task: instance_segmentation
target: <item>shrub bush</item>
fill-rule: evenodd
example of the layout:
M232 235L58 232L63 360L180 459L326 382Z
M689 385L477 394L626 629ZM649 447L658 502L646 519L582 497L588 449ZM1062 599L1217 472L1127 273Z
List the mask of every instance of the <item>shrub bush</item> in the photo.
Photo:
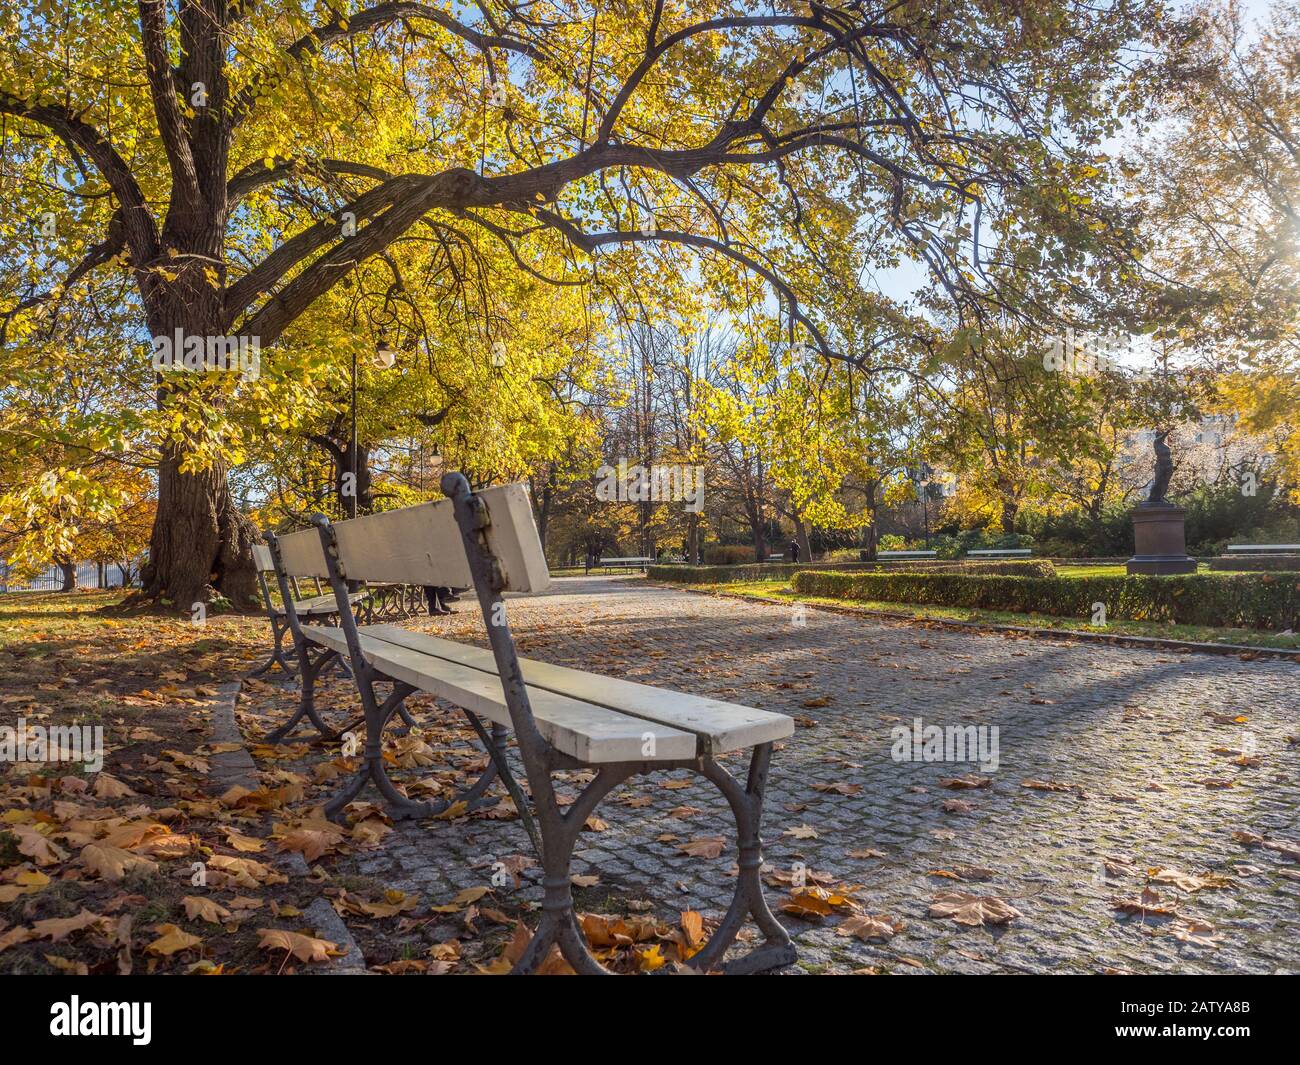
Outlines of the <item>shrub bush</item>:
M1046 559L1003 559L1001 560L988 560L960 561L953 563L943 562L930 566L925 566L921 571L927 573L962 573L982 575L994 575L1036 577L1057 577L1057 572L1053 563Z
M1108 619L1169 622L1192 625L1279 629L1300 627L1300 574L1136 576L1105 576L1074 578L1024 577L975 574L887 573L844 573L807 571L796 574L791 583L797 592L813 596L1042 614L1086 620L1092 617L1095 602L1105 605Z
M860 572L878 572L882 573L913 572L970 573L1054 577L1057 572L1050 561L1038 559L942 562L923 560L876 563L774 563L720 566L651 565L648 569L648 576L653 579L681 583L734 583L789 578L798 573L809 571Z
M821 556L824 563L856 562L860 560L860 548L851 547L853 548L837 548L826 552Z
M714 543L703 546L702 554L705 564L711 566L720 566L741 564L754 562L754 547L742 545L718 544Z
M736 583L788 577L804 569L819 567L788 563L751 563L743 565L712 565L698 566L676 565L653 565L647 568L647 576L652 579L681 583Z
M1230 556L1209 559L1208 565L1212 570L1235 571L1249 570L1286 571L1300 572L1300 554L1278 554L1276 555Z

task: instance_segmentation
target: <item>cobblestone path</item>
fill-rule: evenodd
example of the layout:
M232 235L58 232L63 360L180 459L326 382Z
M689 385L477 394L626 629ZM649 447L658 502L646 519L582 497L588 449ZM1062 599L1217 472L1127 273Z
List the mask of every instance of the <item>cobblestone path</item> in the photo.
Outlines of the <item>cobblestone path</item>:
M906 928L884 945L837 935L834 918L820 924L782 914L798 942L802 971L979 972L1271 972L1300 970L1300 864L1283 850L1244 844L1233 833L1250 832L1271 842L1300 840L1300 666L1284 661L1167 653L969 633L808 610L801 627L788 607L707 596L624 578L559 580L550 596L510 601L510 612L523 654L794 715L802 725L774 757L765 821L766 858L779 876L799 867L854 885L865 910L905 922ZM659 774L617 790L597 811L610 827L587 835L574 872L600 872L602 884L626 899L647 901L666 916L690 907L715 915L730 897L731 849L714 860L684 856L675 843L732 831L720 797L705 783L670 789ZM402 825L360 871L433 898L485 881L485 862L526 850L518 823L472 820L426 826ZM892 728L927 725L997 728L997 763L895 760ZM1123 915L1114 901L1139 899L1151 870L1227 876L1227 886L1189 890L1171 883L1151 883L1165 904L1214 929L1185 942L1171 919ZM971 927L927 916L934 895L952 890L1004 897L1024 915L1003 927ZM454 617L412 623L457 638L482 639L477 609L467 596ZM990 786L951 791L941 778L990 777ZM983 866L988 876L972 883L933 874ZM1026 779L1063 786L1061 791L1025 788ZM786 892L776 886L768 891L775 910ZM539 889L526 881L519 895L539 898ZM634 796L650 796L650 805L627 806Z

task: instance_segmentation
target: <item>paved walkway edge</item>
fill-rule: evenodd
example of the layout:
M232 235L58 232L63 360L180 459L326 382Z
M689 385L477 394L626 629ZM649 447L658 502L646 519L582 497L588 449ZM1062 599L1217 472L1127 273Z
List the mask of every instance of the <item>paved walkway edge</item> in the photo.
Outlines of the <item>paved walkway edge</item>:
M858 607L803 603L807 609L850 615L875 617L950 628L960 630L1015 634L1047 639L1063 639L1119 646L1233 656L1248 654L1273 657L1300 662L1300 650L1173 640L1163 638L1050 629L922 617L901 612L881 611ZM688 585L665 582L650 582L656 585L705 595L788 606L792 600L697 588Z
M346 949L346 955L333 959L329 967L305 966L299 970L302 974L329 975L370 975L363 953L344 922L325 897L317 897L303 912L303 917L308 921L318 937L334 942L338 947Z
M238 750L223 751L210 756L211 770L210 778L224 791L233 786L240 786L252 790L257 787L255 763L244 745L243 737L235 718L235 709L241 688L241 682L237 680L216 686L216 696L210 697L211 715L210 744L239 744Z
M244 744L244 739L235 717L235 710L242 684L237 680L217 686L215 696L211 697L211 729L210 742L214 744L239 744L239 750L220 752L209 757L212 768L210 776L222 792L235 785L253 790L257 788L256 765ZM345 956L333 960L328 967L304 966L300 971L304 974L333 975L368 975L363 953L344 922L326 898L318 896L303 912L303 916L320 937L329 940L346 949ZM293 876L308 876L311 868L300 853L289 852L283 856L283 864Z

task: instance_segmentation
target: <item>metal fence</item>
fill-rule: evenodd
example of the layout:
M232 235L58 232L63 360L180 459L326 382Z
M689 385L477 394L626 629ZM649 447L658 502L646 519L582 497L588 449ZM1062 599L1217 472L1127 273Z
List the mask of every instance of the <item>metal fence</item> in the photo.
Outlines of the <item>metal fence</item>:
M59 567L52 565L36 576L25 580L10 577L10 566L0 561L0 592L24 592L58 591L63 585L63 574ZM121 587L123 583L123 573L117 565L109 563L103 566L103 583L99 564L94 562L83 562L76 565L76 587L80 589L95 589L103 587ZM138 587L138 579L132 579L131 586Z

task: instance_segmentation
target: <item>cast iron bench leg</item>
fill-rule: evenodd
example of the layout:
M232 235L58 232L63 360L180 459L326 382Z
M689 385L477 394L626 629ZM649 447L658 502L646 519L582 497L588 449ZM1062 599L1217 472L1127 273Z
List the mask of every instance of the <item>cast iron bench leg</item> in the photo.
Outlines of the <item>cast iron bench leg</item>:
M702 773L719 788L730 804L736 821L738 838L738 876L732 902L724 918L705 947L691 959L692 966L706 972L718 965L748 917L752 917L766 938L764 943L722 967L725 972L735 974L759 973L784 967L796 962L796 952L788 933L768 907L761 880L762 850L760 830L763 799L772 749L769 742L756 747L753 752L746 784L743 788L728 771L710 758L704 759Z
M465 802L469 811L493 803L485 794L504 767L505 729L494 724L490 737L494 749L489 749L487 766L472 785L453 794L451 798L417 802L404 795L390 779L383 765L382 738L384 728L394 715L400 715L410 726L416 724L403 704L417 689L402 682L394 682L394 689L382 703L377 703L371 687L366 703L366 740L363 765L350 781L325 804L324 811L327 819L337 820L346 806L372 781L384 799L389 813L396 819L432 817L444 812L458 802ZM464 711L474 724L478 720ZM482 725L477 725L477 732L483 733ZM373 714L368 708L375 705Z
M742 787L728 771L709 758L684 766L617 765L601 767L596 777L565 812L549 818L542 814L544 890L541 919L529 945L511 972L518 974L533 973L557 943L564 958L580 974L606 974L610 972L591 954L573 908L570 868L572 850L587 818L610 790L632 777L655 768L689 768L710 780L726 797L736 820L739 857L737 882L728 911L707 944L688 963L704 973L716 968L750 916L765 935L765 942L722 967L725 972L737 974L767 972L793 964L797 955L788 933L768 907L761 882L762 853L760 833L762 801L771 753L771 743L754 748L746 785Z
M322 736L329 740L336 739L337 735L319 715L314 706L314 689L316 678L340 656L333 649L324 649L313 661L310 646L306 646L302 656L301 684L298 708L286 723L265 736L264 742L273 744L281 742L291 733L305 715Z
M277 663L288 676L293 676L297 671L296 665L290 665L286 658L296 658L296 654L293 650L286 652L283 647L284 636L289 632L287 621L273 617L271 621L274 641L273 649L267 661L255 670L245 674L246 678L250 679L259 677L271 670Z

